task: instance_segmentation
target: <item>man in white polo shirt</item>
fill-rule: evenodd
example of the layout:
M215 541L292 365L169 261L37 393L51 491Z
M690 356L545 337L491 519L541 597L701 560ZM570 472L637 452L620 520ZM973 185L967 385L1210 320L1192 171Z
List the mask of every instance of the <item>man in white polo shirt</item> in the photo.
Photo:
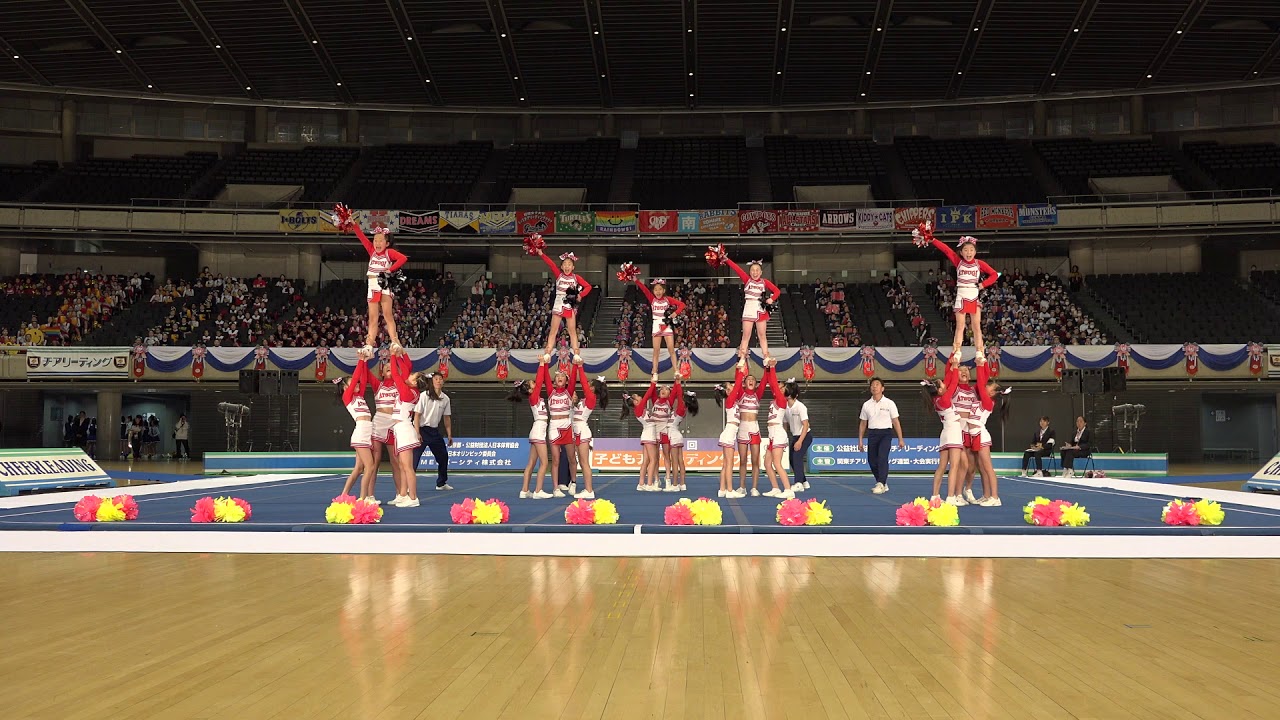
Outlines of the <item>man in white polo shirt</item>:
M868 464L875 480L874 493L880 494L888 491L889 454L893 435L897 436L899 450L905 450L905 442L899 419L899 413L895 403L884 396L884 383L879 377L873 377L870 381L871 399L865 401L861 410L858 443L860 453L865 447L868 458ZM868 441L864 447L864 436Z

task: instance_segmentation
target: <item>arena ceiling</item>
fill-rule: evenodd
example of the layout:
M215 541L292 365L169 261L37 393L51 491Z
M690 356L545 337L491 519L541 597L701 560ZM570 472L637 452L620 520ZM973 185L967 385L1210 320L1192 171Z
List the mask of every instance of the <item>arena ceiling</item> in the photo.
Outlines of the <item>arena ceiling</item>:
M262 101L456 107L600 108L818 106L1075 93L1274 80L1280 73L1280 3L1275 0L0 0L0 84Z

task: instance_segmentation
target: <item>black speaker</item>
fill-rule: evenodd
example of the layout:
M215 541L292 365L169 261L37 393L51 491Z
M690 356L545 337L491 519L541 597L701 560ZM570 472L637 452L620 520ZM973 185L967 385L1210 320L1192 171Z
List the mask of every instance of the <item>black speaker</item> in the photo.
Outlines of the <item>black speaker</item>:
M1102 394L1105 390L1105 386L1103 374L1101 370L1084 370L1082 378L1082 392L1085 394Z
M1080 370L1064 370L1061 382L1061 388L1063 393L1070 394L1080 394L1082 389L1082 376Z
M253 395L258 393L258 371L249 369L244 369L239 371L239 393Z
M1112 393L1118 393L1127 391L1127 376L1122 368L1116 367L1104 369L1104 382L1106 391Z
M299 395L299 373L296 371L280 371L280 394L288 396L295 396Z
M281 394L281 372L277 370L268 370L259 372L258 390L259 394L266 396L276 396Z

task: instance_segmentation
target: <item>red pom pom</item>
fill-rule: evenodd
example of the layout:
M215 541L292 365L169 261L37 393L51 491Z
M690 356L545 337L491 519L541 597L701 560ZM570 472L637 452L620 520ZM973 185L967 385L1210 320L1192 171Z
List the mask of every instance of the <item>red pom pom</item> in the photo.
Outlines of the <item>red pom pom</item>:
M198 500L191 509L191 521L194 523L211 523L215 522L215 516L214 499L211 497L205 497Z
M1035 525L1046 527L1057 527L1061 525L1062 511L1062 505L1057 502L1052 502L1048 504L1041 504L1034 506L1032 516Z
M97 496L86 496L76 503L73 509L74 518L82 522L91 522L96 521L96 514L104 499Z
M713 268L718 268L725 264L727 257L727 252L722 244L715 246L710 246L704 255L709 265Z
M543 237L540 233L533 233L524 237L523 244L525 253L532 255L537 255L545 249L546 243Z
M358 501L356 497L348 494L344 494L333 498L331 502L333 503L346 504L353 504Z
M113 498L116 503L121 505L124 512L126 520L135 520L138 516L139 509L137 504L132 495L120 495Z
M353 211L348 207L341 203L335 205L331 220L334 226L341 231L348 231L354 226Z
M495 498L492 498L487 501L490 504L496 504L501 509L502 515L502 523L504 524L509 521L510 513L509 507L503 502Z
M381 510L379 506L367 502L363 500L358 500L352 506L352 524L371 524L379 522L381 515Z
M475 501L471 498L466 498L463 502L459 503L453 504L450 512L453 523L458 524L472 524Z
M565 510L565 519L568 524L581 525L590 525L594 524L595 518L595 511L590 501L584 500L576 500Z
M913 502L907 503L899 507L896 513L896 524L900 526L926 526L928 509Z
M627 262L622 265L617 275L618 281L625 283L632 283L640 276L641 270L631 262Z
M241 498L233 498L233 502L242 508L245 514L245 521L250 520L252 516L252 512L251 505L245 500Z
M783 501L778 507L776 517L777 521L784 526L802 526L806 524L808 517L808 504L799 499L789 499Z
M664 512L664 520L666 525L693 525L694 523L691 506L683 503L677 503L666 508Z
M926 222L921 222L912 232L913 243L918 247L924 247L929 246L934 238L931 224Z

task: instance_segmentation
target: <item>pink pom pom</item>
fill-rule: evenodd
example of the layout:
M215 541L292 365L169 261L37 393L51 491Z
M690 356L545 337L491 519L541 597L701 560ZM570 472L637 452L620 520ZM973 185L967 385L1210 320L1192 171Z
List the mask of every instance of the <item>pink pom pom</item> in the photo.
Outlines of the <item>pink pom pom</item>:
M594 524L595 518L595 512L590 501L582 500L576 500L568 506L565 512L565 519L568 524L581 525L590 525Z
M460 503L453 504L450 512L452 520L455 524L472 524L475 501L471 498L466 498Z
M913 503L905 503L896 510L896 524L900 526L924 526L927 522L927 508Z
M687 504L677 503L666 508L664 512L664 521L666 525L693 525L694 523L691 507Z
M501 509L502 517L502 521L503 525L509 521L510 513L509 507L503 502L495 498L492 498L487 501L490 504L496 504Z
M215 522L215 512L214 499L211 497L205 497L196 501L195 505L190 509L192 523L210 523Z
M540 233L531 233L524 238L523 243L524 253L531 255L536 255L545 249L546 243L543 237Z
M121 505L124 512L126 520L134 520L138 517L139 509L137 504L132 495L119 495L114 498L114 502Z
M380 518L380 510L379 506L361 500L357 500L352 507L352 524L370 524L377 523Z
M76 503L73 509L74 518L82 522L91 522L95 521L97 512L103 501L102 497L94 496L86 496Z
M789 499L782 502L777 511L777 521L784 526L801 526L806 524L808 516L808 507L807 503L799 499Z
M237 505L242 508L245 514L245 520L251 519L252 513L251 505L245 500L241 498L233 498L233 502Z
M1033 509L1032 517L1035 525L1046 527L1057 527L1061 525L1062 511L1062 505L1057 501L1046 504L1036 505Z
M354 496L348 494L344 494L333 498L331 502L341 504L354 504L358 499Z
M1200 525L1201 519L1198 511L1193 503L1174 501L1169 506L1168 510L1164 515L1164 522L1169 525L1196 526Z

